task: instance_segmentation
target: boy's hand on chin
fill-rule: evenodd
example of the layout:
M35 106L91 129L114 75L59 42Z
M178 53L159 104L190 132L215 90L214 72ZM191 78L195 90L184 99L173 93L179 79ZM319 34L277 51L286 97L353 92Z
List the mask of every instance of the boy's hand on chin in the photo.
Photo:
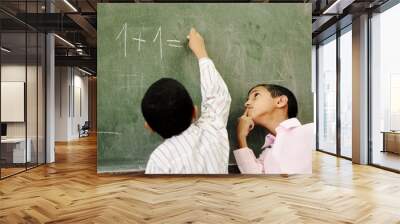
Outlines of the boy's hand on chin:
M237 136L240 149L241 148L247 147L247 144L246 139L250 131L253 130L254 126L254 122L251 117L248 116L248 110L247 107L244 113L238 120L237 131Z

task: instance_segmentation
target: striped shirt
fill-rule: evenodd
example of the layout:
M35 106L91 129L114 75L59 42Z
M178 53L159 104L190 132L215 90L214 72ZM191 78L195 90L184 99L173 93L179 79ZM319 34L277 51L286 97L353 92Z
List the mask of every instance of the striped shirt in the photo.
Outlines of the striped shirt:
M226 127L228 118L231 99L227 86L209 58L202 58L199 60L202 102L201 105L201 114L200 118L180 134L167 139L152 152L148 161L145 173L148 174L228 174L229 145L228 136Z

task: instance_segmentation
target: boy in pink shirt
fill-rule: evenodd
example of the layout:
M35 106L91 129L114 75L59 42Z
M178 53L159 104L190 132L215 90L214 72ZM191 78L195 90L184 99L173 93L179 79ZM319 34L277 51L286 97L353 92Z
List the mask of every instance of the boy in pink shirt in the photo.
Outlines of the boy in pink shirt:
M281 86L268 84L261 84L254 87L249 91L248 98L245 104L246 109L244 113L239 119L237 130L237 134L239 149L234 151L234 155L241 173L248 174L308 174L312 173L312 152L315 147L315 143L314 127L313 123L302 125L296 117L298 110L297 101L293 93L286 88ZM247 145L247 137L249 133L254 127L254 125L259 125L267 129L270 134L266 135L265 143L262 147L263 151L257 159L252 151Z

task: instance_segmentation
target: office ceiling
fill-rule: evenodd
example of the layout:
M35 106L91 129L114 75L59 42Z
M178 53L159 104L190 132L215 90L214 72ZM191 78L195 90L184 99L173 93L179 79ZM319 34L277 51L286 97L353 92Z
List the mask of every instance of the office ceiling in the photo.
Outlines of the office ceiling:
M339 4L335 3L335 0L249 0L186 0L67 0L46 0L52 7L52 13L49 13L50 9L46 7L46 1L5 0L1 0L0 5L0 22L2 33L8 33L5 37L10 39L7 42L15 40L16 44L10 46L17 48L17 42L20 38L11 36L18 36L18 32L24 31L25 29L43 32L54 32L64 39L73 44L74 47L59 38L56 38L56 65L85 66L93 71L96 71L96 60L97 18L96 13L97 3L154 3L189 2L210 2L217 3L226 2L271 3L312 3L312 7L313 15L312 19L313 33L313 43L316 43L336 32L337 27L343 27L351 23L352 17L364 12L376 8L388 0L340 0ZM338 19L343 22L337 23Z

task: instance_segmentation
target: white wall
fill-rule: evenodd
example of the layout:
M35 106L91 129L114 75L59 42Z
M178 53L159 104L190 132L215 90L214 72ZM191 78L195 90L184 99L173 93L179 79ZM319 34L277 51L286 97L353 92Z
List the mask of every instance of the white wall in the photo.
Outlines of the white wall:
M88 104L89 106L88 99L88 77L86 76L81 76L82 73L79 74L81 75L75 75L75 83L74 81L75 88L75 95L77 94L76 90L80 89L80 100L81 112L77 109L79 109L76 105L75 108L75 118L73 121L73 127L77 127L79 123L81 126L86 122L84 121L88 121ZM73 135L78 137L79 133L77 128L74 128L72 133ZM78 103L77 100L79 100L76 95L75 96L75 105L79 104Z
M55 141L68 141L68 120L69 114L68 110L69 106L68 99L69 101L68 90L70 82L70 77L68 74L68 67L56 67L55 70Z
M56 124L55 141L67 141L79 138L78 128L78 124L83 125L88 119L88 77L75 68L69 67L56 67L56 71L55 110L55 122Z
M29 140L30 139L32 155L32 161L35 162L37 157L40 163L44 162L45 139L44 138L45 132L44 97L45 90L44 87L44 76L41 66L33 66L29 65L27 66L19 64L3 64L1 67L1 81L8 82L22 82L26 83L26 104L22 108L24 114L26 112L27 119L23 122L7 122L7 138L25 138L25 134ZM0 110L10 110L10 108L3 108ZM2 94L2 98L7 97ZM39 153L38 158L36 153ZM14 111L7 111L12 113Z
M37 105L36 90L36 66L29 66L25 67L25 65L11 64L1 65L1 81L8 82L15 82L14 81L27 83L25 79L27 75L29 87L27 89L27 106L28 134L28 138L31 133L36 132L36 122L37 118L36 109ZM25 137L25 122L7 122L7 137ZM8 108L1 108L2 110L6 110ZM39 105L40 108L43 105Z
M24 117L25 88L25 82L5 82L1 81L1 108L5 108L1 110L1 122L24 122L25 118Z

